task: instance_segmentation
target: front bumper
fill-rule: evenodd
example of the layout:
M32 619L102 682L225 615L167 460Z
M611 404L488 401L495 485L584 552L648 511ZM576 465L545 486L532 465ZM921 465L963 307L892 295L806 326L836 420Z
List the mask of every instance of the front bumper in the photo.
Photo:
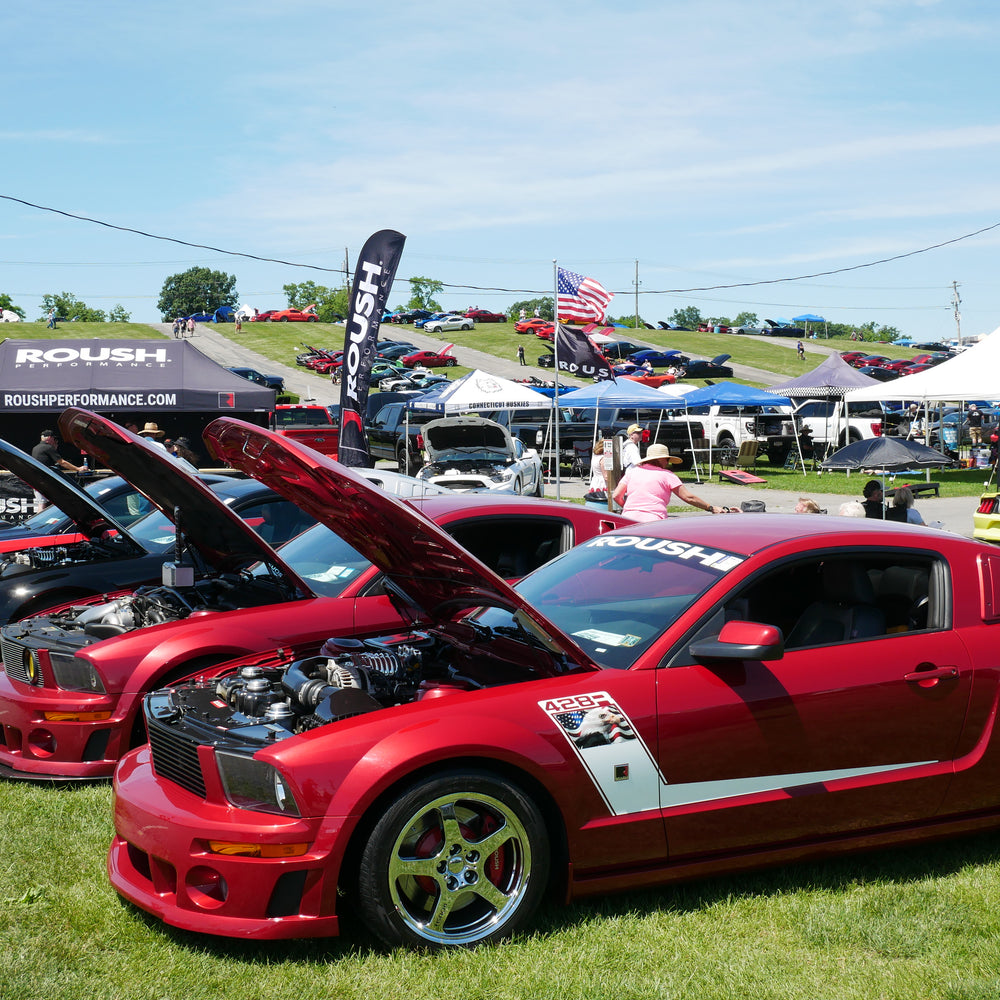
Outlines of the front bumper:
M116 832L108 854L108 872L113 887L125 898L175 928L235 938L278 939L337 936L340 922L335 911L340 858L331 852L340 829L325 821L318 836L319 822L237 809L225 802L207 801L158 776L154 772L148 745L126 755L115 774L114 819ZM208 846L210 841L277 845L305 843L308 849L302 856L267 858L217 853Z
M111 778L118 759L128 747L130 732L127 709L116 696L79 694L49 687L29 688L13 683L0 667L0 776L30 781L87 781ZM78 715L84 718L58 719L59 715ZM107 718L85 718L95 715Z

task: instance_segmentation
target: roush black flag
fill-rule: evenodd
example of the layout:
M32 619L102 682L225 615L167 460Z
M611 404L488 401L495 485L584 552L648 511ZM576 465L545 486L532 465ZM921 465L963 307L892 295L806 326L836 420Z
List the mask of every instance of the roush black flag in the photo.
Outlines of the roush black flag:
M560 323L556 326L555 339L555 355L560 371L579 376L588 377L598 380L614 379L610 364L588 337L583 330L575 329Z
M359 256L352 288L344 348L338 457L342 464L356 468L369 467L371 463L364 419L379 327L388 296L405 242L405 235L392 230L382 230L368 238Z

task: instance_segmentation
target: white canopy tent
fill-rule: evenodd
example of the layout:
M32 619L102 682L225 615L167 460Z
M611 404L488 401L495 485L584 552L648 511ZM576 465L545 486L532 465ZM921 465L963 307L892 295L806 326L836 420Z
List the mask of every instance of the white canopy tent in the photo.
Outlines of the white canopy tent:
M845 395L847 400L875 400L886 401L923 400L928 401L982 399L995 400L1000 396L1000 327L986 338L947 361L925 371L873 386L851 390Z

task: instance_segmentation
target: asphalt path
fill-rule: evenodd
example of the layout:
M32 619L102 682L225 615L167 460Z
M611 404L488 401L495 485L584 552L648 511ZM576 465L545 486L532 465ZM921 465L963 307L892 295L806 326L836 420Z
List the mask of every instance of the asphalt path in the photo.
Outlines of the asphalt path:
M283 375L288 389L307 401L328 405L340 402L340 389L327 378L315 375L295 363L293 356L286 365L277 363L230 340L210 324L197 324L192 342L198 349L221 365L253 367L264 373ZM551 380L553 370L518 364L516 356L517 342L524 343L527 354L544 353L545 345L532 336L512 338L510 360L461 346L460 332L454 331L454 353L461 366L480 369L506 378L517 379L531 376ZM690 473L684 479L696 494L714 505L737 508L745 500L764 500L767 512L792 513L800 496L798 492L753 488L710 482L693 482ZM926 522L940 524L941 529L972 538L972 516L978 504L978 497L967 497L922 498L915 504ZM861 499L861 488L870 477L862 474L849 478L857 483L857 492L849 494L825 492L823 475L815 474L815 487L802 492L833 516L846 500ZM423 349L438 349L446 342L407 328L397 328L387 324L379 330L384 339L395 339L393 333ZM546 480L545 497L569 500L582 498L587 487L577 479ZM734 373L748 379L775 384L784 378L747 366L734 364ZM761 341L795 350L795 339L762 337ZM833 348L816 341L808 341L808 351L833 354ZM172 336L171 324L153 324L167 337ZM629 340L642 343L641 331L628 330ZM340 347L328 339L318 347ZM310 328L303 329L303 340L310 340ZM691 508L691 516L710 516ZM766 466L759 472L766 480ZM910 481L926 478L922 473Z

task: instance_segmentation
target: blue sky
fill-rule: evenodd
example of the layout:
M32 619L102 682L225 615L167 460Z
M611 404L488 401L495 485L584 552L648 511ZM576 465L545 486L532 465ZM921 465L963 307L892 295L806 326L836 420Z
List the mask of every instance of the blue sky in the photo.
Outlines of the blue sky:
M406 302L410 275L446 282L441 303L496 308L552 290L552 259L619 292L611 312L632 313L637 260L640 314L655 322L690 304L707 316L751 311L771 319L813 312L843 323L877 322L921 338L955 336L951 282L959 282L963 336L975 336L1000 326L1000 289L996 266L1000 228L898 261L801 281L776 280L848 268L934 246L1000 223L1000 111L996 104L1000 8L987 0L757 0L506 3L477 6L464 2L346 4L331 0L217 0L127 3L10 0L0 8L1 194L147 232L302 265L264 263L152 240L0 200L0 288L36 320L42 294L67 291L99 309L121 303L138 322L158 320L156 301L165 278L197 264L236 274L240 299L263 309L284 306L283 284L309 280L337 286L346 251L351 262L370 233L392 227L408 237L390 304ZM686 289L752 283L749 287L692 291Z

